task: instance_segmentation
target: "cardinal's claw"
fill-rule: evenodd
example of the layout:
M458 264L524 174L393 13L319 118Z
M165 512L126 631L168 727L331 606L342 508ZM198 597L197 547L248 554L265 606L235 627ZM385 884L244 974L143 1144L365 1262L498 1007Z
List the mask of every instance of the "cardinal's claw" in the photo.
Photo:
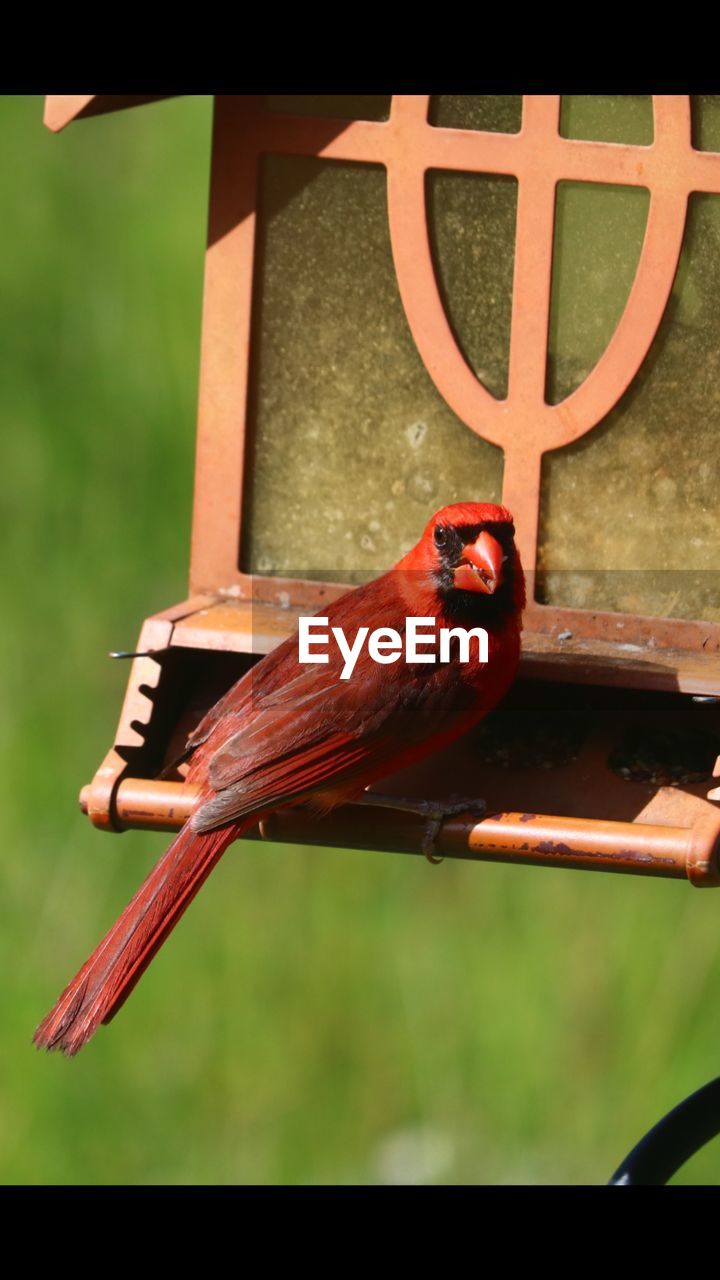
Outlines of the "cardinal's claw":
M426 818L426 824L421 844L421 851L432 865L439 865L445 858L436 856L435 843L443 823L446 819L468 813L478 818L484 817L487 807L485 801L477 798L460 798L452 795L445 801L435 801L384 795L380 793L366 792L357 803L388 808L419 814Z
M443 817L441 816L433 819L428 819L423 836L421 848L424 856L432 865L438 865L444 861L444 857L435 856L435 842L442 825Z
M429 802L420 802L429 806L426 810L428 819L421 847L424 855L432 865L438 865L444 861L444 857L435 855L435 842L445 820L466 813L470 813L475 817L480 818L484 816L487 808L485 801L477 798L466 798L456 799L451 796L448 801L440 804Z

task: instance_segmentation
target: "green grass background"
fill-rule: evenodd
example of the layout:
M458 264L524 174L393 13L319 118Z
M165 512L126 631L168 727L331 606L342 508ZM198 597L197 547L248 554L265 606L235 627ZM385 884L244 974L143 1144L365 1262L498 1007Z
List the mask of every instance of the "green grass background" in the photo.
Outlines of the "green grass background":
M3 194L0 260L3 618L0 627L2 842L0 1030L0 1178L8 1183L604 1182L635 1141L665 1110L720 1071L720 895L673 883L545 870L458 864L432 869L421 860L354 852L238 844L228 853L118 1019L74 1061L35 1052L32 1030L164 848L164 837L137 832L115 838L98 833L78 811L77 796L111 742L128 669L106 659L108 649L133 645L144 616L184 597L187 571L211 110L209 99L187 98L76 124L59 137L43 129L41 98L0 99ZM685 1168L681 1181L720 1181L720 1142Z

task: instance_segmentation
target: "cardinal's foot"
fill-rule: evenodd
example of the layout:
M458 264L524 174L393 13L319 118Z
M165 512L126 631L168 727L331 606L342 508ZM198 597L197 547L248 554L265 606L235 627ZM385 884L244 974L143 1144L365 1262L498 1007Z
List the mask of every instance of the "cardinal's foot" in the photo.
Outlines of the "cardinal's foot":
M421 802L425 807L421 810L427 819L421 847L424 855L431 864L437 865L443 862L444 858L436 854L436 841L443 823L448 819L468 813L477 818L483 817L487 808L485 801L477 798L456 798L452 796L443 802Z
M468 813L477 818L483 817L487 808L485 801L477 798L462 798L451 795L447 800L437 801L401 797L372 792L365 792L361 799L355 802L364 805L395 809L421 815L427 819L421 845L421 850L428 861L434 865L441 863L444 859L436 855L435 843L443 823L446 819Z

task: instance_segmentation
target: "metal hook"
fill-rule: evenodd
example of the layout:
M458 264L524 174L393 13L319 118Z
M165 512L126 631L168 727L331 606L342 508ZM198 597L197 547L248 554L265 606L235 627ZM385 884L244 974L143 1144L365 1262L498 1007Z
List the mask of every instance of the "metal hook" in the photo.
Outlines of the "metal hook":
M155 649L144 651L110 651L108 656L113 659L130 659L140 657L148 657L153 656L159 651Z

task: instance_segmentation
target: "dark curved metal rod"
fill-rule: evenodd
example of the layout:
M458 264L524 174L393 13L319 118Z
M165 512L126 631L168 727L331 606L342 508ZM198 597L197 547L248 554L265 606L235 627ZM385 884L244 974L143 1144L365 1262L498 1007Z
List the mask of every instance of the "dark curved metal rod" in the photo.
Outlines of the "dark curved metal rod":
M720 1133L720 1076L684 1100L655 1125L637 1144L615 1172L608 1185L664 1185L698 1151Z

